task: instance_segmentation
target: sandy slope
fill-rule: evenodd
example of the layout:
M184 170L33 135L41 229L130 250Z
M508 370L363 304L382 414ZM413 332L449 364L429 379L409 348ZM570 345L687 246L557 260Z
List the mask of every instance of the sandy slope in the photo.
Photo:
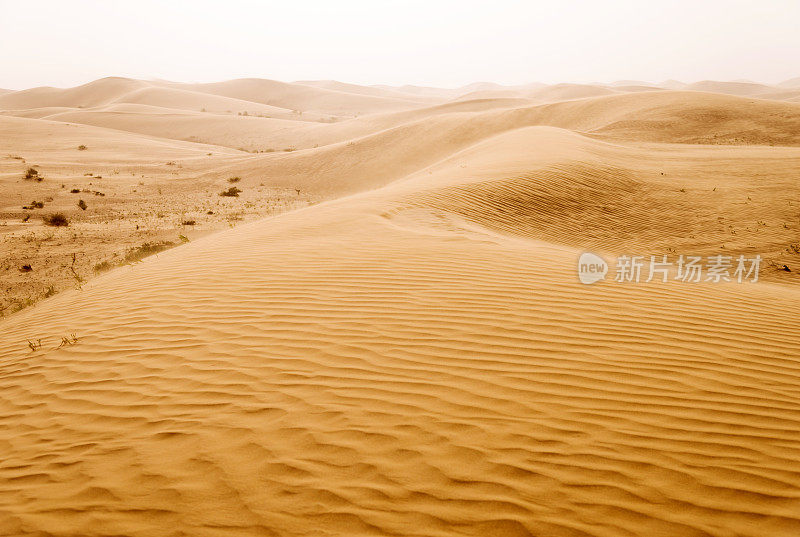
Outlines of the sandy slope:
M798 232L799 105L708 93L659 91L627 93L537 105L493 99L383 113L320 127L332 142L296 152L252 155L185 142L109 130L144 128L159 112L147 104L119 104L89 112L107 122L101 127L15 117L0 117L0 140L24 131L12 149L59 161L112 158L114 143L125 158L162 159L171 154L206 180L238 173L244 190L260 184L321 192L337 199L218 233L98 277L81 289L61 293L0 322L0 535L150 535L667 536L794 536L800 532L800 348L798 276L765 268L759 284L579 284L575 270L577 256L586 248L605 255L761 253L783 261ZM256 98L225 83L203 88L232 99ZM100 156L73 150L74 144L90 137ZM281 119L228 118L252 128ZM212 114L173 110L175 123ZM42 338L42 349L30 353L25 340ZM287 134L308 122L286 121ZM72 333L78 342L58 347Z
M794 77L796 78L789 79L777 84L778 87L787 88L800 88L800 77Z
M795 463L800 452L800 392L798 388L798 290L776 285L580 285L573 270L578 249L534 240L504 224L504 212L531 208L520 196L531 179L518 178L503 212L493 201L494 192L474 188L498 176L546 177L552 167L594 169L608 189L625 190L625 177L602 170L637 160L627 148L593 141L559 129L531 128L492 137L429 170L384 188L244 226L191 244L99 278L83 290L65 293L1 323L0 360L3 375L0 500L4 532L11 534L42 530L58 535L170 535L310 535L795 535L800 529L800 478ZM586 189L582 176L567 172L550 182L553 196ZM24 339L42 337L45 349L29 354ZM74 332L78 344L56 349L59 338Z
M204 156L209 149L220 150L220 148L171 140L162 138L146 137L84 125L37 119L21 118L0 115L0 138L4 144L3 150L13 153L23 151L30 155L46 157L55 160L91 161L107 163L116 161L127 162L160 158L180 157L187 158ZM82 144L91 147L92 152L77 152L76 148Z
M412 92L408 93L391 89L372 86L367 86L352 84L331 80L318 80L314 81L296 81L295 84L299 84L342 92L372 96L414 101L423 104L432 104L442 100L434 97L419 95Z
M418 100L413 98L373 96L326 89L299 84L291 84L277 81L260 79L242 79L232 81L202 84L171 84L171 86L206 93L261 103L304 112L314 112L348 116L402 109L409 109L419 105Z
M331 123L278 114L273 117L246 117L143 105L115 104L89 109L40 108L5 113L14 115L88 124L154 136L199 142L258 152L313 148L370 136L387 136L386 130L397 129L429 131L431 127L471 133L470 142L486 134L526 126L546 125L611 136L622 139L664 142L729 144L796 145L800 142L800 108L798 104L695 91L649 91L618 93L592 98L570 98L575 85L567 85L567 93L560 93L561 101L545 104L536 104L528 99L506 98L473 99L400 111L375 114ZM400 140L424 143L424 138L403 135ZM457 141L458 135L451 132L449 136Z
M124 102L198 110L205 108L210 111L257 112L273 112L277 109L287 112L300 112L350 116L381 111L407 109L420 105L417 98L371 96L308 86L261 79L245 79L209 84L188 84L109 77L73 88L65 89L46 87L0 94L0 109L14 110L54 106L63 106L77 108L90 108L117 102Z

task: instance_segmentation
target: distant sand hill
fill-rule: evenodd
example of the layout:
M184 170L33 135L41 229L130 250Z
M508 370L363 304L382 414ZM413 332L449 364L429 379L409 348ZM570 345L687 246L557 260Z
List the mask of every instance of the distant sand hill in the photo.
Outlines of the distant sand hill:
M102 181L120 186L114 195L132 206L142 200L140 175L174 160L158 189L180 188L177 205L195 189L213 197L233 174L244 192L263 187L313 193L325 201L214 233L92 279L0 320L0 535L561 536L795 536L800 534L800 251L800 167L800 103L792 101L793 85L705 82L667 89L629 80L607 85L501 86L483 83L455 90L412 87L366 87L330 81L287 83L254 79L195 85L107 78L73 89L39 88L0 95L1 182L11 190L52 188L53 203L71 197L54 183L82 180L84 168L107 166L123 171ZM765 261L759 283L578 283L575 261L587 249L610 260L621 254L762 255ZM52 176L51 186L25 184L19 173L33 161ZM8 216L30 197L26 190L1 209ZM134 227L109 217L108 234ZM15 219L9 233L30 232ZM72 228L53 230L65 242Z

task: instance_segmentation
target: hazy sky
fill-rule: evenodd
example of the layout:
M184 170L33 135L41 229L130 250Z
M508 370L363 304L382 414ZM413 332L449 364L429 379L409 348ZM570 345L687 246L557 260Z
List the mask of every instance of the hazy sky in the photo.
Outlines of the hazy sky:
M354 0L257 2L240 0L212 1L70 1L0 0L0 88L19 89L42 85L67 87L109 75L186 81L210 81L244 77L261 77L282 80L329 79L368 84L416 84L455 86L480 80L511 84L531 82L608 82L621 79L635 79L656 82L669 78L690 82L706 79L776 82L800 75L800 0L719 1L715 0L618 0L476 1L462 0L380 1Z

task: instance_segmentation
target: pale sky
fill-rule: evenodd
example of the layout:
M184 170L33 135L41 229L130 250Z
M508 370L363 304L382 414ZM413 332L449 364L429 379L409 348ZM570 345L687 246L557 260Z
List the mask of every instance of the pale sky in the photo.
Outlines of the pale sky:
M69 87L107 76L204 82L249 77L283 80L333 79L360 84L414 84L453 87L477 81L517 84L532 82L609 82L625 78L655 82L670 78L684 81L749 79L770 84L800 75L800 0L656 0L571 0L523 1L421 0L399 1L338 0L320 1L286 0L279 1L211 0L64 1L0 0L0 88L19 89L43 85Z

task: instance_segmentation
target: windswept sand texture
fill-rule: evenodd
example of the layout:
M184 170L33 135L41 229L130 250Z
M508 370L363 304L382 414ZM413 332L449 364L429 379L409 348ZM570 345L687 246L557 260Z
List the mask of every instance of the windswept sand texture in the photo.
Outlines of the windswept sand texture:
M361 87L329 81L286 83L258 80L189 85L108 79L70 90L38 89L0 95L1 184L5 193L1 249L14 288L31 275L16 270L23 237L43 234L85 251L127 245L136 231L173 236L183 215L206 219L189 243L90 279L0 320L0 535L273 536L800 536L800 104L759 97L735 83L647 91L636 81L594 86L505 87L483 83L455 90L409 87ZM610 258L620 254L763 255L759 283L578 283L575 261L587 249ZM20 204L49 195L74 220L68 228L44 228L38 215L21 224ZM60 183L88 186L108 189L106 212L79 211ZM266 117L246 117L213 109L233 100ZM239 176L242 198L219 198L230 176ZM47 177L40 183L20 179L32 163ZM226 218L235 213L250 221L231 228ZM41 339L42 348L31 352L26 341Z

